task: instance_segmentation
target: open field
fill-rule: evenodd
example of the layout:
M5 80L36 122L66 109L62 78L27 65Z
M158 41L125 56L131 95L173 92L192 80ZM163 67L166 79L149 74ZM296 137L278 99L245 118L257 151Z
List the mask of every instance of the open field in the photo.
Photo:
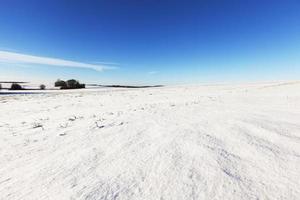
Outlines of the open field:
M101 89L62 91L39 94L15 95L0 95L0 199L38 199L148 199L152 200L185 199L299 199L300 195L300 82L279 82L235 85L175 86L171 87L136 89Z

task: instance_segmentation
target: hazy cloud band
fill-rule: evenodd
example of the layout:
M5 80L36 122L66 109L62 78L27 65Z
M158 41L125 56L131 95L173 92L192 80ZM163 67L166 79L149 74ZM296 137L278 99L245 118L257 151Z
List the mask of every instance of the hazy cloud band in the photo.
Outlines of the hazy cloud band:
M98 64L92 64L67 60L55 58L43 57L30 55L5 51L0 51L0 62L5 62L24 63L39 64L44 65L48 65L66 67L70 67L83 68L92 69L98 71L100 71L112 69L116 69L116 67L105 66L105 64L102 65Z

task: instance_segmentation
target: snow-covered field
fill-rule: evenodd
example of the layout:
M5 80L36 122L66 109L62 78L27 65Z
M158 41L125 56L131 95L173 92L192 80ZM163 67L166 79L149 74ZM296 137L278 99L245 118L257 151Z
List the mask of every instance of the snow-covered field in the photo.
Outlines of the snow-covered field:
M43 94L9 95L0 95L0 199L6 200L13 199L32 200L55 199L149 199L153 200L184 199L300 199L300 82L277 82L256 84L185 86L139 89L101 89L54 92Z

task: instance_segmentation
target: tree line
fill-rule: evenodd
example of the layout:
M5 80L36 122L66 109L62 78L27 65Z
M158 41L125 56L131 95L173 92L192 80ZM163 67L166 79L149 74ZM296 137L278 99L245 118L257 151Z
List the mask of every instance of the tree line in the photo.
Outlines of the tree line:
M85 88L85 84L80 83L78 80L72 79L66 81L59 79L55 82L54 86L57 87L59 87L61 89L78 89ZM11 88L10 86L9 90L22 90L26 89L20 84L18 83L12 83ZM39 87L40 90L42 90L46 89L46 86L43 84L42 83ZM0 90L2 89L2 85L0 83Z
M76 89L85 88L85 84L82 84L78 81L74 79L72 79L65 81L58 79L55 83L55 87L60 87L60 89Z

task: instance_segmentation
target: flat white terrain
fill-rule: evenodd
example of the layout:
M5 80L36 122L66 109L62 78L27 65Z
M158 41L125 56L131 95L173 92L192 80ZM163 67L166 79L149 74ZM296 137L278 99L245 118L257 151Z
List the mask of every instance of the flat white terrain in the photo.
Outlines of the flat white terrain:
M144 200L241 199L300 199L300 82L278 82L257 84L185 86L139 89L103 89L62 91L43 94L0 95L0 200L16 199L24 200L63 199L119 199Z

